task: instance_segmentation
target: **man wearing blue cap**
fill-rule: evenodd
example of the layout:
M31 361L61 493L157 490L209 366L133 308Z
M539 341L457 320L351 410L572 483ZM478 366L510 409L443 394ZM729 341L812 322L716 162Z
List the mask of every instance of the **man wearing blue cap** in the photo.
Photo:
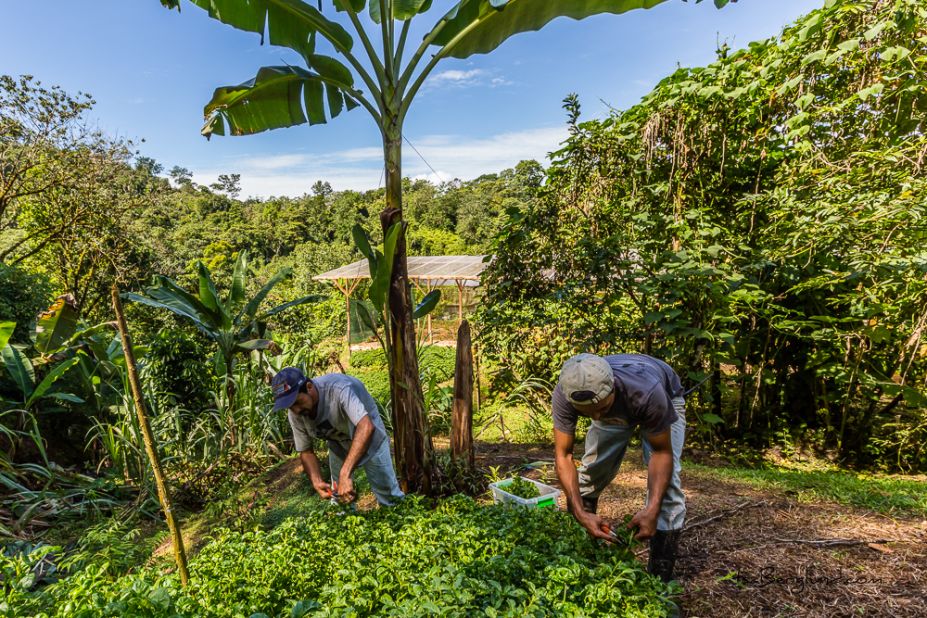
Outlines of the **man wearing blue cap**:
M375 401L358 379L344 374L327 374L310 380L297 367L286 367L276 374L271 383L275 399L274 410L288 409L288 418L303 468L318 494L324 499L336 495L341 502L352 503L356 498L353 482L353 471L362 466L378 503L389 507L405 497L398 484L391 458L389 440ZM320 463L313 450L313 439L326 439L328 446L332 485L324 481L321 472Z
M646 505L633 516L629 526L637 528L636 539L650 541L649 571L667 581L672 579L678 544L686 513L686 504L680 481L680 459L684 441L686 424L683 387L678 376L669 365L653 357L637 354L624 354L602 357L591 354L578 354L565 362L552 397L556 470L572 513L579 523L594 537L611 540L611 525L597 513L599 495L616 475L634 430L641 428L644 460L648 470ZM573 463L573 446L578 416L590 418L592 422L585 439L585 452L578 472Z

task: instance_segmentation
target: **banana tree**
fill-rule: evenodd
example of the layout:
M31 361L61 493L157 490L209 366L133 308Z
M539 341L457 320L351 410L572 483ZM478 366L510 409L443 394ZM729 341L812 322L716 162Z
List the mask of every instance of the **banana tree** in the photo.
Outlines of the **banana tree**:
M79 362L79 357L71 357L55 365L38 382L33 361L23 351L20 346L15 346L3 340L6 329L11 331L16 323L3 321L0 325L0 363L4 366L9 377L16 387L18 399L8 400L9 404L20 406L20 409L28 411L42 399L49 399L74 403L83 403L83 399L71 393L59 391L53 388L62 377Z
M16 390L13 399L7 402L28 411L38 405L40 401L55 400L59 402L85 403L84 399L72 393L59 390L56 384L87 356L80 351L102 331L110 328L110 324L104 323L89 327L82 325L73 295L66 294L58 297L52 305L38 316L31 336L32 346L15 345L9 342L16 323L5 321L0 323L0 363Z
M198 277L198 292L190 293L165 276L156 276L153 285L147 288L145 294L125 293L123 298L157 308L168 310L192 323L196 328L217 344L225 382L228 405L232 402L235 390L234 383L234 364L236 354L266 349L272 345L272 340L261 338L268 319L293 307L315 300L316 296L305 296L260 312L260 307L273 287L290 275L292 269L286 268L279 271L250 299L246 299L247 254L243 251L237 259L233 272L230 289L224 300L220 298L214 281L208 268L199 261L196 266Z
M307 123L317 125L359 106L367 110L380 130L385 162L385 207L379 216L384 233L395 223L400 225L388 295L390 319L392 400L398 421L395 437L398 451L408 454L400 470L408 487L429 492L431 480L430 459L431 443L424 421L423 400L416 357L413 311L408 280L401 193L403 125L413 100L438 63L445 58L463 59L492 51L514 34L538 30L557 17L583 18L602 13L620 14L634 9L653 7L667 0L460 0L438 19L407 58L407 42L413 19L433 8L433 0L326 0L354 32L323 15L323 2L305 2L301 0L189 0L222 23L263 36L267 32L270 44L291 48L300 55L306 66L263 66L252 79L236 86L219 87L205 107L204 135L245 135ZM341 59L317 53L317 44L324 39ZM160 0L167 7L180 9L180 0ZM714 0L719 9L730 0ZM360 20L365 11L373 25Z

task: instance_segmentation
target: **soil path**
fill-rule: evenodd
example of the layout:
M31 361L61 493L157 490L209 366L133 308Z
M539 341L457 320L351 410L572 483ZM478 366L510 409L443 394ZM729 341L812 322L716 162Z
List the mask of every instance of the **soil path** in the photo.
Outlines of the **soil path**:
M737 480L721 480L684 469L682 477L688 500L687 526L681 542L676 574L685 590L681 598L682 615L694 618L896 616L927 618L927 520L891 518L879 513L832 503L801 503L785 492L761 490ZM600 514L618 520L642 507L647 479L639 450L629 450L618 476L600 497ZM552 459L551 448L519 445L478 444L478 464L513 469L527 462ZM636 553L645 562L648 552L644 547ZM546 480L556 485L549 472ZM538 478L536 470L526 475Z

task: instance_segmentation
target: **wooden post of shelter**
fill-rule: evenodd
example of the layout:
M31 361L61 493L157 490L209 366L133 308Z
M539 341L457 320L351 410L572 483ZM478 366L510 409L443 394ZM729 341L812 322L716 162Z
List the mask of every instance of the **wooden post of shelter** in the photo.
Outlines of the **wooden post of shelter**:
M170 497L164 478L154 439L145 409L142 390L137 371L137 366L121 302L117 285L113 284L111 290L112 300L122 344L130 387L145 447L155 480L158 495L172 539L174 555L182 585L186 586L189 579L186 556L181 531L173 516Z
M360 279L354 279L350 284L348 279L332 279L334 286L345 295L346 305L346 347L350 356L351 344L350 340L351 334L351 326L350 303L351 294L355 291L360 282Z
M455 282L457 286L458 290L458 326L461 327L463 323L463 297L464 281L460 279L456 279Z
M454 393L451 428L451 457L457 461L463 461L467 467L472 469L475 462L474 455L472 429L473 410L472 406L473 384L473 358L471 344L470 328L468 322L464 320L458 329L454 385Z

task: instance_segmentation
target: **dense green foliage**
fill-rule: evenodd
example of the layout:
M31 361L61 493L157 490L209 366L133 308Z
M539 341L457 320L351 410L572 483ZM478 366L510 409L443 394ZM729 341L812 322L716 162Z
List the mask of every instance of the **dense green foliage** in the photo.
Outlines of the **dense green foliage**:
M11 339L15 343L27 343L29 331L32 327L37 315L49 305L52 299L52 285L44 276L15 267L10 267L0 263L0 289L3 293L0 297L0 319L14 321L17 325Z
M275 616L461 616L477 614L491 616L589 616L638 617L667 615L666 587L643 572L628 550L598 545L564 512L480 507L468 498L454 498L430 508L414 497L397 507L360 514L338 514L339 508L313 500L305 505L301 516L289 518L269 531L259 529L241 534L221 529L190 563L190 586L182 590L175 576L150 567L117 579L101 562L90 563L57 583L29 592L28 561L21 557L2 557L3 615L82 616L130 615L139 617L260 615Z
M674 72L636 106L601 121L579 122L579 102L567 100L571 135L549 172L549 182L529 206L511 209L495 250L483 315L483 348L510 366L517 377L553 377L563 359L578 351L645 351L664 358L679 370L688 386L711 377L690 403L690 422L702 436L720 435L761 444L782 431L835 454L842 462L922 469L927 465L924 328L927 317L927 261L923 252L927 206L924 156L927 151L927 7L915 0L830 0L777 37L734 52L723 45L713 65Z

